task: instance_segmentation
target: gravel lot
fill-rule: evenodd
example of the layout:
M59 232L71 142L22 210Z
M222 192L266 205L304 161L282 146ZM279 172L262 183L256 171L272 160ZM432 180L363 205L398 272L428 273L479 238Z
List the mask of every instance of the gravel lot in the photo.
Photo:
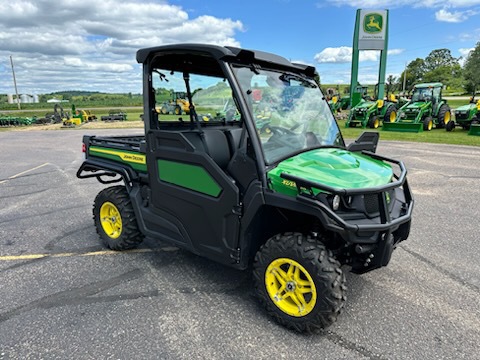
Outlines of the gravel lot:
M291 332L275 324L259 306L254 296L249 273L227 268L166 244L147 239L138 251L119 253L107 251L100 245L93 224L91 209L94 197L104 186L93 179L79 180L74 176L83 159L81 140L83 134L116 134L141 133L143 129L117 130L83 130L3 132L0 136L0 359L314 359L479 359L480 329L480 244L478 235L480 214L480 148L432 144L381 142L378 153L404 160L409 170L408 178L416 199L411 237L396 250L388 267L361 276L347 274L348 296L346 309L337 322L323 334L307 336Z

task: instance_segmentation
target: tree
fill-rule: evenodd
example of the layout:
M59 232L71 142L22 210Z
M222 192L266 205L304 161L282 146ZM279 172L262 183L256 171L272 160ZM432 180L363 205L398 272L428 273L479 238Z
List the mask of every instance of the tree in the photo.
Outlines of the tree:
M426 73L425 66L425 62L422 58L417 58L408 64L405 71L403 72L398 80L398 83L403 90L403 83L405 75L406 70L406 90L411 89L417 83L422 82L425 71Z
M450 87L461 87L462 71L461 67L458 63L451 66L445 65L440 66L424 74L424 82L440 82Z
M449 87L461 87L459 83L458 79L462 77L462 70L457 59L452 56L449 49L438 49L432 51L425 59L425 67L424 82L440 82Z
M466 60L464 66L464 75L465 83L464 87L467 92L474 94L478 90L480 90L480 42L477 42L476 46L473 51L471 51Z
M433 71L440 67L450 67L454 66L458 64L458 59L454 58L451 54L451 50L443 48L445 49L438 49L431 51L429 55L425 59L424 64L426 72Z

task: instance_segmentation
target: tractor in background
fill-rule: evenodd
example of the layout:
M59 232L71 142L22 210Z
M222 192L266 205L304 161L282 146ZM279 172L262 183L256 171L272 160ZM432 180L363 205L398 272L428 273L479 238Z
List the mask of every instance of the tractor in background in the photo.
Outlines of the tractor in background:
M72 106L72 117L71 115L70 117L68 113L65 113L67 117L62 120L63 124L63 127L72 127L79 126L87 122L93 121L97 121L97 116L94 114L89 110L76 109L75 105L73 103ZM63 109L60 110L63 112Z
M349 95L341 97L339 94L335 94L337 95L332 96L330 100L328 100L328 102L329 106L334 114L338 113L342 110L347 110L350 105L350 97Z
M180 115L184 113L188 115L190 112L190 104L187 98L187 94L184 92L175 92L173 91L170 93L171 97L168 101L163 102L162 106L160 108L160 114L169 114Z
M397 108L395 103L389 100L384 100L383 95L378 97L369 97L366 90L366 86L361 88L365 88L362 92L363 96L357 104L351 108L349 116L346 123L346 127L355 127L359 125L363 128L367 127L372 128L378 128L383 123L391 122L395 121L397 113Z
M471 96L469 104L461 106L454 110L455 116L455 122L457 126L461 126L465 130L470 130L469 133L471 135L480 135L480 99L475 102L475 96Z
M444 128L448 131L452 131L455 127L455 123L451 118L451 110L446 100L442 98L442 93L443 83L425 83L415 85L412 93L411 100L405 104L399 109L395 121L384 123L383 130L389 131L412 132L431 131L434 125L438 128Z

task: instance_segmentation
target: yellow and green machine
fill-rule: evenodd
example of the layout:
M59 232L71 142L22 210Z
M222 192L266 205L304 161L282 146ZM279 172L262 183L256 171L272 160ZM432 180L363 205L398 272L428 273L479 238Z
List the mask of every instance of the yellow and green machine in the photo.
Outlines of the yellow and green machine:
M436 128L444 128L448 131L452 131L456 123L452 120L450 108L446 100L442 98L442 93L443 83L423 83L414 85L412 96L409 102L408 102L399 109L396 119L392 122L384 123L383 130L389 131L410 132L419 132L433 130L434 124Z
M152 241L165 242L239 270L251 269L255 292L261 303L279 324L300 332L316 332L334 323L345 303L345 269L362 274L388 265L395 248L409 236L414 201L407 179L407 170L402 162L376 154L379 132L366 132L348 146L344 142L340 129L316 80L317 73L313 67L292 62L281 56L261 51L204 44L173 44L138 50L137 61L143 65L144 113L145 134L135 133L129 136L83 136L84 161L77 172L77 178L96 178L100 183L112 185L99 191L93 203L94 224L101 240L110 249L123 250L138 246L147 235ZM189 116L172 120L157 110L159 106L154 96L167 80L186 92L191 107ZM205 121L196 111L196 107L220 114ZM227 87L214 103L214 89ZM224 93L232 94L233 102L225 106ZM262 88L260 100L251 89L256 87ZM268 128L259 127L258 121L268 122ZM195 104L192 89L197 89ZM216 111L215 103L225 111Z
M465 130L469 130L469 135L476 135L480 136L480 98L476 102L474 96L471 96L469 104L463 105L455 109L455 121L457 126L461 126Z

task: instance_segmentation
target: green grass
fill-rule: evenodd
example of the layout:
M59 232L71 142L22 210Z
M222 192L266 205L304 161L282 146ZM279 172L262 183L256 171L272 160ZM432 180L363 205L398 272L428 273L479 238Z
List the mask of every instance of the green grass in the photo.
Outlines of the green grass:
M356 139L363 131L375 131L380 133L380 140L408 141L415 142L449 144L459 145L480 146L480 136L476 136L468 135L468 131L462 129L457 127L454 131L448 132L443 129L434 129L431 131L425 131L418 133L399 132L387 131L382 131L381 128L377 129L347 128L345 128L345 120L339 120L338 122L345 139Z

